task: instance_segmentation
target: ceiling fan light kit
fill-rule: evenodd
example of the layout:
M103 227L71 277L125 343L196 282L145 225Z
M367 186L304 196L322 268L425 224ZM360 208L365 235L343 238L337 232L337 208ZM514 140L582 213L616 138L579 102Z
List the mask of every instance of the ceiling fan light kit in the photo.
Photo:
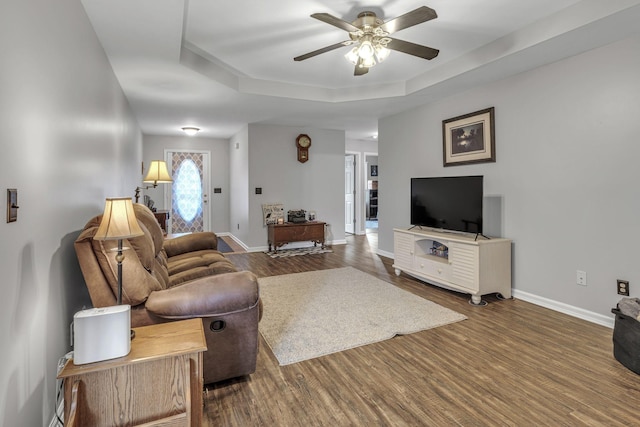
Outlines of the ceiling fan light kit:
M353 46L344 57L355 66L354 76L358 76L366 74L370 68L383 61L390 55L391 49L429 60L435 58L440 52L436 49L389 37L390 34L432 19L436 19L437 15L433 9L424 6L391 20L386 23L377 17L375 13L368 11L362 12L358 15L356 20L350 23L326 13L317 13L310 16L314 18L335 26L348 32L351 39L325 47L294 58L295 61L301 61L344 46Z
M373 42L365 41L361 42L358 46L353 47L345 56L346 59L353 64L361 68L370 68L384 61L389 56L391 51L387 49L384 40L374 38Z

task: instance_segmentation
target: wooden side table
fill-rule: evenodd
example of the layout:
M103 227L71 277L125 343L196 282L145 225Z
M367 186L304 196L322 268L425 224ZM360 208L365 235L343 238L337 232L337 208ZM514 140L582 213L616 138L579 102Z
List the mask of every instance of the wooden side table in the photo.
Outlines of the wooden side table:
M169 211L164 210L160 210L160 211L153 212L153 213L165 234L167 233L167 222L169 218Z
M268 236L269 252L273 246L275 252L281 246L287 243L302 241L313 241L314 245L321 244L323 249L325 246L325 222L313 221L309 221L302 223L293 223L287 222L283 224L268 224Z
M64 379L64 412L65 426L159 426L201 426L203 400L203 353L207 349L201 318L134 328L135 336L131 344L131 352L125 357L83 365L74 365L71 359L57 377Z

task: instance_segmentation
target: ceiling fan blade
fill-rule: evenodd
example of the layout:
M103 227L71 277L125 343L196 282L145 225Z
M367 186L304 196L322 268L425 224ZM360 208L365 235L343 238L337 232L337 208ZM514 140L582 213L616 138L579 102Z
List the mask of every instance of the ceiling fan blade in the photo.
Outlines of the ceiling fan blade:
M437 13L433 9L423 6L414 10L389 21L379 27L390 34L415 25L437 18Z
M355 67L354 74L354 76L358 76L363 75L368 73L369 69L368 67L361 67L363 60L362 58L359 58L358 62Z
M359 31L359 28L354 26L350 23L326 13L315 13L310 16L314 18L349 32Z
M409 42L401 40L391 38L389 42L386 47L390 49L426 59L430 60L434 58L439 54L439 50L425 46L416 44Z
M348 46L354 42L350 40L345 41L316 50L303 55L298 56L294 58L294 61L301 61L329 51L337 49L344 46Z

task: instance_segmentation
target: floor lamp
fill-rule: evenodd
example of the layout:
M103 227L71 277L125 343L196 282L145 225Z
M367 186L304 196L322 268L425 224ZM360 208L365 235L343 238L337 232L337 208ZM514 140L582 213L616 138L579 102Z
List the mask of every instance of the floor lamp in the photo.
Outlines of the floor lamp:
M128 248L123 249L122 240L139 236L144 234L136 219L131 198L107 198L103 215L102 220L94 237L95 240L118 240L118 245L116 259L117 263L118 283L118 290L117 305L122 305L122 262L124 259L123 250Z

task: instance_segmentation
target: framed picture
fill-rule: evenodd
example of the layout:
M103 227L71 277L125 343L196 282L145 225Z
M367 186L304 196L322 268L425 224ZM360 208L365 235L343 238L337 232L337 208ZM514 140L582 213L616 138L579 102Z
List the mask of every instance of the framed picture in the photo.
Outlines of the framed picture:
M282 203L270 203L266 204L262 204L263 216L264 225L274 224L278 224L281 218L284 223L284 209Z
M373 177L377 177L378 175L378 165L371 165L370 168L370 175Z
M443 121L443 166L451 166L496 161L495 148L494 115L494 107L493 107L449 119Z
M17 189L7 189L7 223L13 222L17 221L17 211L18 207L17 202Z

